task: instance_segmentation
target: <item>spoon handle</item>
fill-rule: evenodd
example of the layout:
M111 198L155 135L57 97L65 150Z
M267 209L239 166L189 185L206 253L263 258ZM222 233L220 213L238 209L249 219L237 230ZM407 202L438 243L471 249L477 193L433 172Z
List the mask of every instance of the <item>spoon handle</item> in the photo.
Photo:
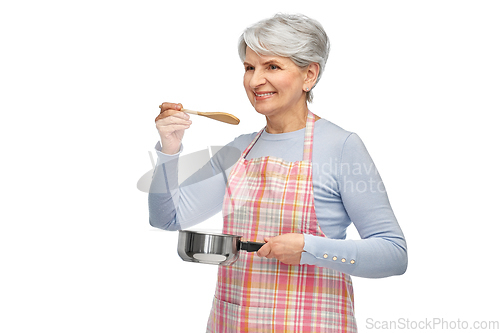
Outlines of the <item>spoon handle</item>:
M199 112L187 109L182 109L179 111L185 112L191 114L200 115L200 113Z
M202 113L195 111L187 109L181 109L180 111L188 113L197 115L201 115ZM162 105L159 105L160 109L162 109Z

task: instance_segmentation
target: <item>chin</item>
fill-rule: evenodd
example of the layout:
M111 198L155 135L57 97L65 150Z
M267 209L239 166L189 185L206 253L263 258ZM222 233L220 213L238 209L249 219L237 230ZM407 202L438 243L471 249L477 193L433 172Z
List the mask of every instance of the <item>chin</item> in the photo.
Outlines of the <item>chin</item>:
M257 104L258 105L253 105L254 109L260 114L264 115L268 115L274 113L275 109L270 106L259 105Z

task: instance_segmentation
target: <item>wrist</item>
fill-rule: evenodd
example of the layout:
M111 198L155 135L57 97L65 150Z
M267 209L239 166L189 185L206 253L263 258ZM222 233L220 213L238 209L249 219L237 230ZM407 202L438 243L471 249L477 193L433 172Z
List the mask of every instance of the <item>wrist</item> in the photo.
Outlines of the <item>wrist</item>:
M161 152L164 154L171 155L175 155L179 153L181 148L181 144L174 146L166 144L165 144L162 142Z
M164 154L169 155L175 155L179 153L180 149L169 149L171 150L163 148L162 148L161 152Z

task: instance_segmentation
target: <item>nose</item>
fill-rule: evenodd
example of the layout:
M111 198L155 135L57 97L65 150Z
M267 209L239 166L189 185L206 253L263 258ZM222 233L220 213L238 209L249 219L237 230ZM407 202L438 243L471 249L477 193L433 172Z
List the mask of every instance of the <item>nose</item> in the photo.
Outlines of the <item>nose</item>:
M254 89L265 84L266 83L266 79L264 74L263 71L256 69L253 72L249 82L250 88Z

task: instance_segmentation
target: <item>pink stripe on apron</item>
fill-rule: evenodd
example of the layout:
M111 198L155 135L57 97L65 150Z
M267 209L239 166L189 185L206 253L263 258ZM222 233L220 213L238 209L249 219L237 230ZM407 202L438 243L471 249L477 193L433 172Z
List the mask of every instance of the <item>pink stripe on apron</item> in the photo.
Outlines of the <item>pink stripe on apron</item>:
M352 283L349 275L325 268L308 265L286 265L274 259L260 258L255 254L242 251L238 260L231 266L219 266L218 281L212 308L206 332L222 333L230 332L357 332L354 314L354 304ZM263 242L264 237L270 237L288 233L302 233L325 237L316 219L312 178L312 151L315 116L309 111L306 125L303 161L289 162L270 156L247 160L245 158L264 130L263 128L243 153L231 172L223 205L224 227L222 232L242 236L242 240Z

